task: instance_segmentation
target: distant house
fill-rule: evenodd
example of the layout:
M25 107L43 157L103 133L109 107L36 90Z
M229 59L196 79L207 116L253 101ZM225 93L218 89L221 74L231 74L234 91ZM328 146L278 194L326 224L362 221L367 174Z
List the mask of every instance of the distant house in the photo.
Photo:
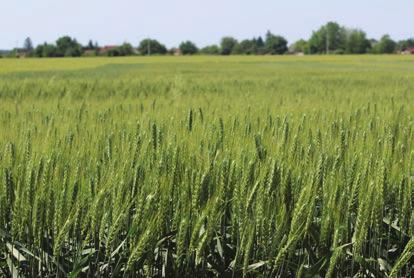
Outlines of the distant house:
M25 58L29 56L29 53L24 49L20 48L16 48L10 53L14 53L15 57L18 58Z
M182 53L181 49L177 48L174 50L174 51L173 55L176 56L181 56L182 54Z
M401 54L406 54L407 55L414 54L414 47L410 47L408 48L404 51L401 52Z

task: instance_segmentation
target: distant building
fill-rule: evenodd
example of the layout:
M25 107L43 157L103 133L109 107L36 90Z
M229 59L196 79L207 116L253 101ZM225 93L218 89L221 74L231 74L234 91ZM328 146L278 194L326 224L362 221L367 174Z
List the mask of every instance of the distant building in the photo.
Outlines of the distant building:
M178 48L176 48L174 52L174 56L181 56L182 55L182 51Z
M25 49L21 48L16 48L10 53L17 58L25 58L29 56L29 54Z
M408 48L404 51L401 52L401 54L406 54L407 55L414 54L414 47L410 47Z

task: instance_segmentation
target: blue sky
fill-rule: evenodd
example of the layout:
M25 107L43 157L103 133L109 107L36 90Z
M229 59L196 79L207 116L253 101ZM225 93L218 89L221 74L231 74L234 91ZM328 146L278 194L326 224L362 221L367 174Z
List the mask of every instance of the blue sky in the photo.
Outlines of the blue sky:
M308 38L312 31L328 21L333 20L349 27L357 27L366 31L369 37L378 38L386 32L397 40L414 36L414 31L411 19L414 12L414 0L324 0L298 0L294 1L264 0L249 1L245 0L210 0L206 1L188 0L154 0L150 1L130 0L12 0L3 2L0 6L0 50L22 45L25 36L30 36L35 44L55 41L58 36L66 34L75 37L82 43L86 43L90 38L98 41L100 45L121 43L127 41L136 46L142 38L149 37L158 39L169 47L176 46L183 40L191 39L200 46L219 42L220 38L226 35L231 35L239 39L262 35L268 30L286 37L290 43L300 38Z

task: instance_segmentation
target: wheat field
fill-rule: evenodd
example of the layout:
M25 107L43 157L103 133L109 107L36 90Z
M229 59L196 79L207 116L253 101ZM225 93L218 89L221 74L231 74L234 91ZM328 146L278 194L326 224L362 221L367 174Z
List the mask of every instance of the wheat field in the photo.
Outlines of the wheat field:
M414 277L414 56L388 56L234 57L154 57L54 59L0 59L0 276L25 277Z

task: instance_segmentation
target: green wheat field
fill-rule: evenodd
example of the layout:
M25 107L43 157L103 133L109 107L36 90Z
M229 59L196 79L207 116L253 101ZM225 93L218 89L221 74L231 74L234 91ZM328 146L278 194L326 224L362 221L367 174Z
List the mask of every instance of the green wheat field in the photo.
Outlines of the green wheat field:
M68 59L0 59L0 276L9 277L414 277L414 56L383 56L179 57L80 58Z

